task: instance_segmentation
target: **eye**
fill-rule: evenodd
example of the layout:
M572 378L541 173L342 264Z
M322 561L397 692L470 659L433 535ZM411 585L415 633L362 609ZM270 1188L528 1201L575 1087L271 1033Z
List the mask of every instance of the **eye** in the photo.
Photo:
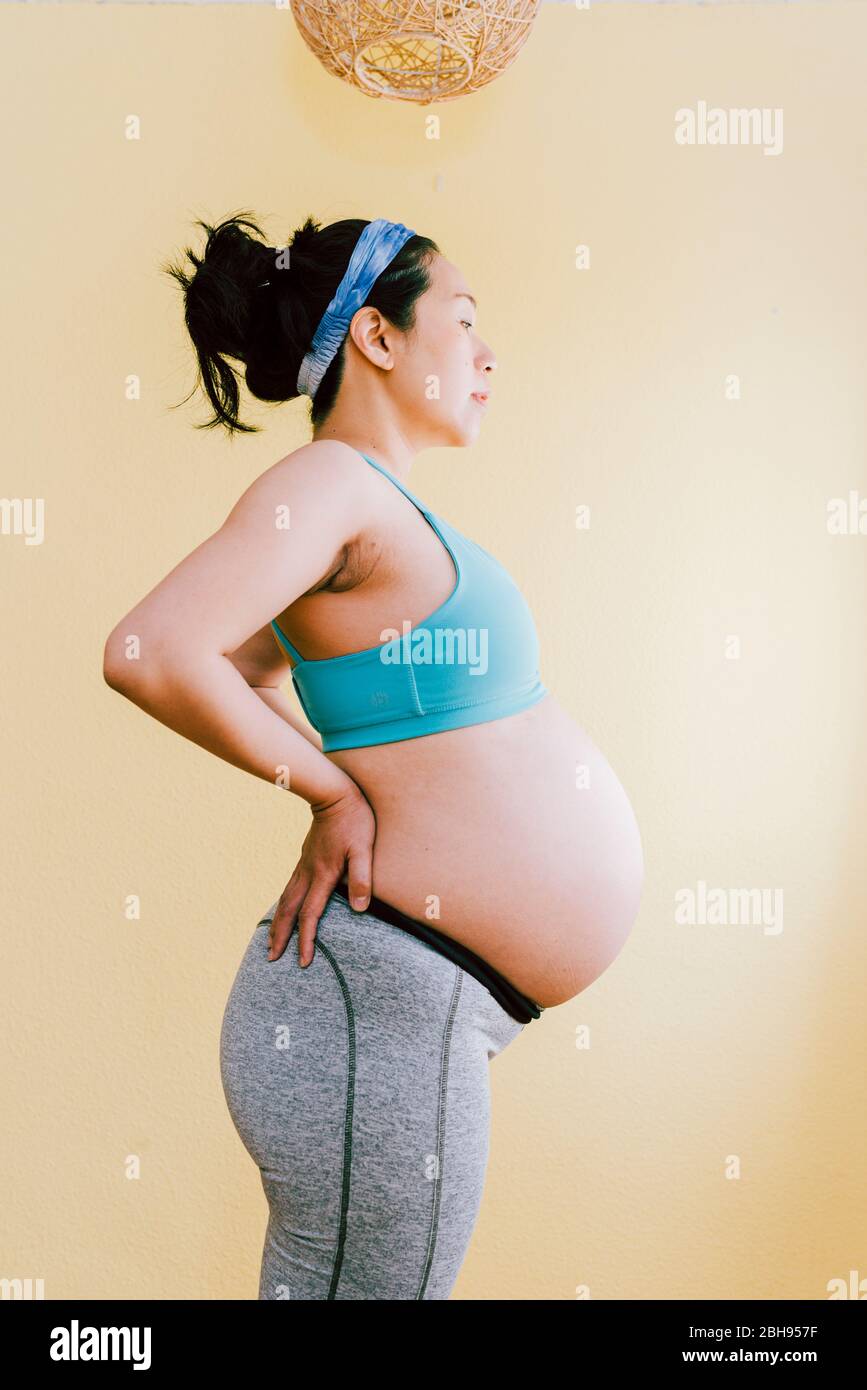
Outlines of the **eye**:
M467 327L468 328L473 328L473 324L471 322L467 321L461 321L462 325Z

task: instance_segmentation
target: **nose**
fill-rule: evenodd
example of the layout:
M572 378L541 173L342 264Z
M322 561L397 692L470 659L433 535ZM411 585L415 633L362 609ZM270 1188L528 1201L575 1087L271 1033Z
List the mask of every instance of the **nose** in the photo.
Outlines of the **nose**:
M491 372L497 367L496 359L491 349L485 346L484 351L480 353L477 359L477 363L483 372Z

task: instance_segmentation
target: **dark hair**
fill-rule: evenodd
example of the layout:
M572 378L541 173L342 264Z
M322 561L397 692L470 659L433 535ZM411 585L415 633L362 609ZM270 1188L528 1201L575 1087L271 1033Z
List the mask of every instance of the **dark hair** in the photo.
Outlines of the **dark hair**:
M198 378L191 394L201 384L215 411L214 418L195 428L227 427L231 438L235 432L260 432L239 420L238 371L225 359L230 358L245 364L244 380L252 396L267 402L283 402L296 398L298 372L321 319L346 270L354 247L368 222L350 218L323 227L310 216L294 234L282 258L290 268L277 268L274 248L250 235L246 228L263 238L262 231L249 214L239 213L213 226L198 218L197 223L209 234L201 259L188 247L185 254L196 269L191 275L181 265L162 268L183 287L185 303L184 318L198 358ZM365 303L377 308L399 331L409 331L415 326L415 302L430 286L429 266L439 247L428 237L413 235L373 284ZM345 338L310 403L310 423L316 428L332 409L344 374Z

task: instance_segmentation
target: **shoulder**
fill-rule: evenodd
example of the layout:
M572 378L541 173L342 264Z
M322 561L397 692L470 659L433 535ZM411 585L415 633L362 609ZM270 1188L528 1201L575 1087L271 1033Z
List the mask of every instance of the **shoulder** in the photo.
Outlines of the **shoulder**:
M272 513L275 508L289 508L293 513L307 517L311 524L337 528L343 535L353 518L368 510L371 491L369 475L373 472L359 452L341 441L320 439L301 446L280 459L256 478L239 497L233 509L233 515Z
M343 487L359 491L364 489L372 470L358 451L342 441L334 440L317 440L299 447L278 461L262 475L259 481L268 480L272 485L291 484L303 489Z

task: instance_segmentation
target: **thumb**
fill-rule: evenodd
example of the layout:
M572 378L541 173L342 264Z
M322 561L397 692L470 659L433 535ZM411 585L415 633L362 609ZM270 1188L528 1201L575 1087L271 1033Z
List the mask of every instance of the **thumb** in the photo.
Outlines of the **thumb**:
M371 894L372 864L372 857L371 850L364 852L360 851L350 852L347 859L347 868L346 875L348 882L348 893L351 906L357 910L364 910L368 907Z

